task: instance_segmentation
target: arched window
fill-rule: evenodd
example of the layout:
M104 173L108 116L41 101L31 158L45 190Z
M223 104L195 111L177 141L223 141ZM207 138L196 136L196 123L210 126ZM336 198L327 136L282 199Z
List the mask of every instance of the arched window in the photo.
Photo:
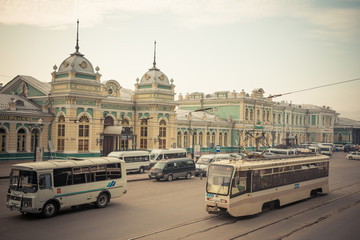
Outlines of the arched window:
M108 126L114 126L114 120L111 116L107 116L104 120L104 129Z
M216 142L215 141L216 133L214 132L212 133L212 137L211 141L213 144L214 146Z
M269 119L270 113L271 112L267 111L266 116L266 121L270 122L268 121L271 121Z
M286 124L289 124L289 114L286 114Z
M0 152L5 152L6 150L6 133L4 129L2 128L0 128Z
M226 131L224 134L224 146L228 146L228 134Z
M57 151L64 151L65 139L65 118L62 114L58 119L58 128L57 145Z
M122 126L127 127L131 126L130 125L129 120L125 118L122 120Z
M129 120L126 117L125 119L123 114L121 114L121 124L123 128L123 129L125 128L126 129L122 131L124 131L129 133L129 130L127 130L130 126ZM120 147L121 149L128 150L129 146L129 140L127 138L123 139L121 137L120 143ZM126 136L125 134L124 136Z
M274 112L273 114L273 118L272 119L273 123L276 123L275 114Z
M245 112L245 120L248 120L249 118L248 114L249 115L248 109L246 109Z
M262 119L263 122L265 122L265 118L266 114L265 116L265 110L263 110Z
M197 145L197 133L195 130L193 133L193 146L196 145Z
M338 142L341 143L343 142L343 138L342 133L338 133Z
M291 119L291 125L294 125L294 116L292 116Z
M223 135L221 131L219 134L219 145L222 146L223 146Z
M188 132L184 132L184 147L189 147L189 137Z
M182 147L181 140L182 138L181 131L178 131L177 136L177 147Z
M140 123L140 148L143 149L147 149L147 145L148 129L148 123L147 119L142 119Z
M199 135L199 145L202 146L203 146L203 132L200 132Z
M24 129L22 128L23 129L19 129L17 135L17 152L25 152L26 150L26 133Z
M278 117L278 122L280 125L281 121L281 114L279 112Z
M206 141L207 147L210 147L210 132L207 132Z
M260 110L258 108L257 113L257 119L255 120L260 121Z
M252 122L254 118L253 114L254 116L253 109L250 109L250 119Z
M159 129L159 137L160 135L159 144L159 149L165 149L166 147L166 122L165 120L161 120L159 126L160 124Z
M89 120L87 116L81 116L79 120L79 124L78 141L78 151L81 152L88 151L89 149L89 131L90 127Z
M31 132L31 152L34 152L39 145L40 135L39 129L33 129Z
M296 125L298 125L298 116L296 116Z

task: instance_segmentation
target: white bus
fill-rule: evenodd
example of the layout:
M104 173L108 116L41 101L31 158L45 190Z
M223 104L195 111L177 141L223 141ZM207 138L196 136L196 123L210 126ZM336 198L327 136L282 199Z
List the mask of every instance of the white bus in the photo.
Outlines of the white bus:
M226 160L212 163L209 167L206 189L205 200L205 205L207 213L217 213L215 214L227 213L235 217L257 214L265 210L270 209L321 194L325 194L329 192L328 176L329 174L329 157L321 155L314 155L305 157L281 158L274 160Z
M230 154L208 154L206 155L202 155L196 163L196 176L201 175L205 177L207 175L208 169L209 164L215 161L218 161L232 158Z
M93 203L100 208L106 207L111 198L117 198L127 193L127 181L125 165L124 161L114 158L103 157L99 158L56 160L52 160L41 162L35 162L16 164L12 166L10 177L10 184L7 196L6 206L12 210L18 210L22 213L40 213L45 217L53 217L62 209L82 204L88 204Z
M150 153L147 151L115 151L108 154L108 157L115 157L119 159L121 159L125 161L126 171L129 172L133 172L144 173L144 171L150 169Z
M266 152L275 154L288 155L292 155L299 154L299 151L296 149L286 149L274 148L270 148L266 150Z
M155 165L157 161L162 160L172 159L185 158L187 157L187 154L186 149L178 148L174 148L170 149L155 149L151 151L152 159L150 164L150 168L151 167Z

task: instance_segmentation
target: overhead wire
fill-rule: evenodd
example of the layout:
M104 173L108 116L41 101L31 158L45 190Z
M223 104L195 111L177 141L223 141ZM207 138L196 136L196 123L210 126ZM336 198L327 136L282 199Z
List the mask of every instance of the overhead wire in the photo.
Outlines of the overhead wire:
M270 95L268 98L273 98L278 97L295 93L306 91L312 90L325 87L336 85L360 80L360 78L354 78L356 79L352 79L339 82L327 84L315 87L308 88L294 91L289 92L281 94Z

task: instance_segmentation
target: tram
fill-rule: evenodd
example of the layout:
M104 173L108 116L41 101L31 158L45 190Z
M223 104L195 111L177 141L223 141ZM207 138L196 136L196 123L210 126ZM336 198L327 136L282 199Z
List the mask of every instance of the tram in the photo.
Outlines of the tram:
M329 191L329 157L322 155L298 156L288 157L283 156L275 159L256 159L238 160L234 159L215 162L209 165L205 197L205 208L208 213L221 214L227 213L234 217L253 215L268 209L271 209L321 194L327 194Z

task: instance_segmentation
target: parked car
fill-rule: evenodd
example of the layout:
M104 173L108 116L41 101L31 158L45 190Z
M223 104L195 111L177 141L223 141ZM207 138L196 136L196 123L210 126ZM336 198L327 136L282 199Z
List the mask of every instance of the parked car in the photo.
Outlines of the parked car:
M193 159L188 158L184 158L182 159L160 160L153 166L148 174L149 178L154 178L157 180L165 179L166 180L171 181L175 179L183 177L187 179L189 179L193 176L195 175L195 164Z
M346 144L344 147L344 152L347 152L356 151L355 145L353 144Z
M344 145L340 144L335 144L335 150L338 151L344 151Z
M346 155L346 158L350 160L357 159L355 160L360 160L360 152L358 151L356 152L351 152Z

